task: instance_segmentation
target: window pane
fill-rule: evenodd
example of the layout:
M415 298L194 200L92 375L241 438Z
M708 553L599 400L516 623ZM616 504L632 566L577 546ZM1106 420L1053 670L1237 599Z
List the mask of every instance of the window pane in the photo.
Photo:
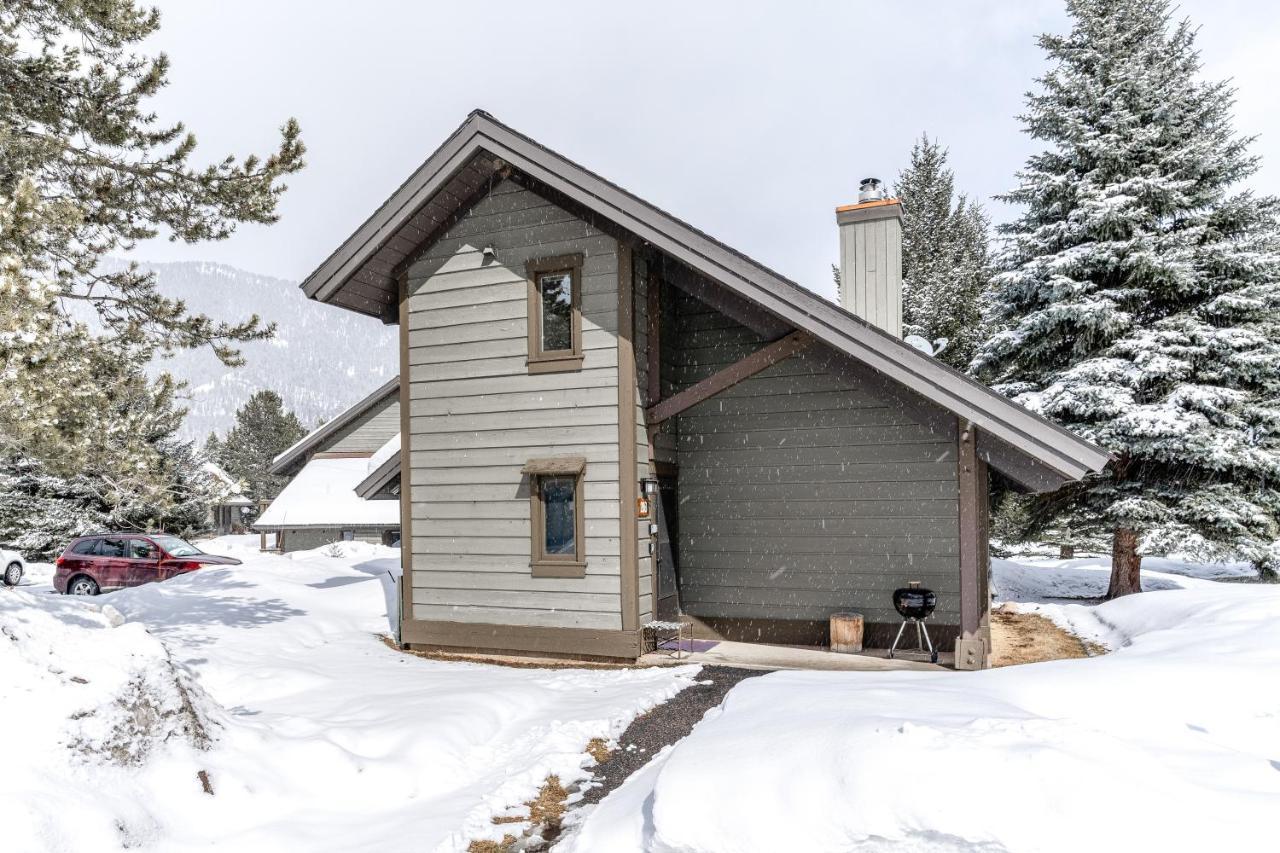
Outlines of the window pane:
M129 541L129 557L135 559L152 559L157 556L151 543L145 540L140 540L134 539Z
M572 277L570 272L558 272L539 276L538 280L541 297L541 307L542 351L572 350Z
M574 556L576 548L575 509L575 477L544 477L541 482L541 491L543 503L545 524L545 554L550 555Z
M80 555L86 555L93 554L98 543L98 540L91 539L84 540L76 544L73 549L73 553Z
M125 548L124 541L120 539L102 539L97 551L97 556L112 557L125 557Z

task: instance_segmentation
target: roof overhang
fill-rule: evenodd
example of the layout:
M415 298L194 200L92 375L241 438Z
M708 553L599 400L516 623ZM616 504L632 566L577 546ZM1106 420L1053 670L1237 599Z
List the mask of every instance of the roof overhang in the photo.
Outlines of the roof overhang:
M388 499L396 497L389 491L400 476L401 452L397 450L385 460L363 480L355 488L356 494L365 500Z
M399 298L399 274L423 244L441 231L459 208L505 170L514 169L648 243L703 276L744 297L793 328L801 329L977 426L980 430L1052 474L1042 482L1074 480L1103 468L1109 460L1107 452L851 314L827 300L512 129L482 111L475 111L364 224L301 284L308 297L388 319Z

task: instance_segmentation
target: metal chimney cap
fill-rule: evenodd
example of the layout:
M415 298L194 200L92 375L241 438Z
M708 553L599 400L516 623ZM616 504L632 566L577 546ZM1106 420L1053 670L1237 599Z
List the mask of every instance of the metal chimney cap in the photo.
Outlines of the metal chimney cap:
M886 196L881 179L872 177L862 179L860 183L858 199L859 203L871 201L883 200Z

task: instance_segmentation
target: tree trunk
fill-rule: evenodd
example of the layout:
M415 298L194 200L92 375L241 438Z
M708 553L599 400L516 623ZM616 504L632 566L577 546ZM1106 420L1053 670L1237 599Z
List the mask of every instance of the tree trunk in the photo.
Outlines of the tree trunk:
M1137 550L1138 532L1130 527L1118 526L1114 529L1113 542L1112 565L1110 583L1106 598L1110 600L1125 595L1141 592L1140 568L1141 558Z
M1060 544L1060 559L1073 559L1075 555L1074 545L1070 544Z

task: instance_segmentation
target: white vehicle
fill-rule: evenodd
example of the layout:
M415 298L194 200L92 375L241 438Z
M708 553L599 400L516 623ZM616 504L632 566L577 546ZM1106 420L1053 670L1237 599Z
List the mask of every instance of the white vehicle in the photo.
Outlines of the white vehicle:
M21 555L14 551L0 549L0 578L5 586L16 586L20 581L27 568Z

